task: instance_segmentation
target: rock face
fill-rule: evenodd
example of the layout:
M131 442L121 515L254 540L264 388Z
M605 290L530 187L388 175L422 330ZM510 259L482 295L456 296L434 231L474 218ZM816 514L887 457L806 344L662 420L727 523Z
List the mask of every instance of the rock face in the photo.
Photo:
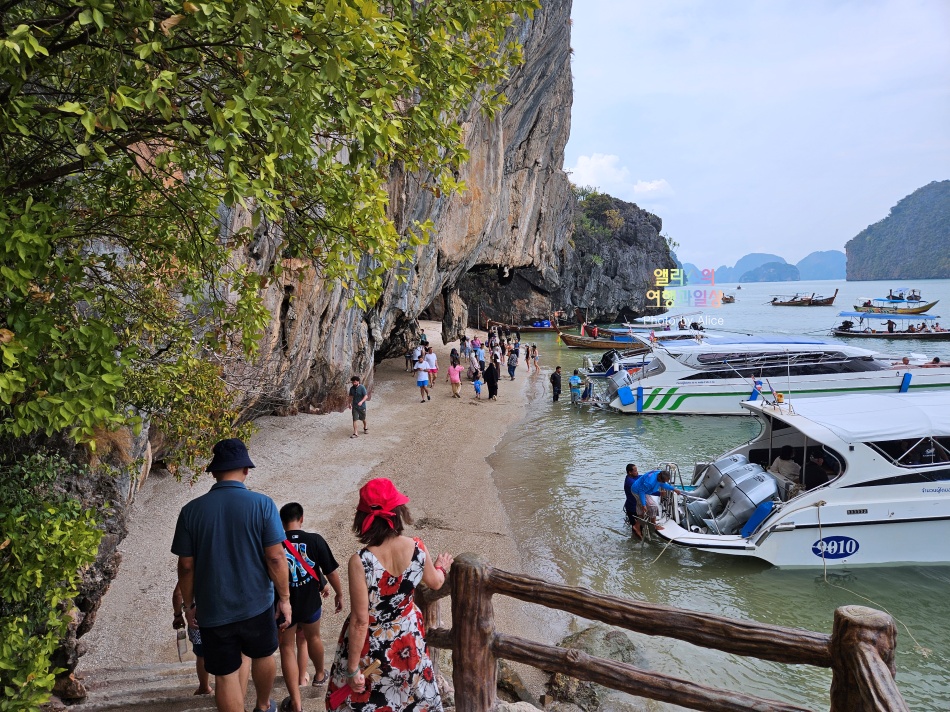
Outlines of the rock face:
M247 394L244 405L247 415L304 408L324 412L345 406L345 385L351 373L360 374L371 389L373 360L402 353L419 315L435 301L443 305L445 335L451 339L468 317L465 304L458 299L457 286L469 269L531 268L548 281L557 282L558 258L570 234L573 197L563 166L563 150L568 137L572 89L570 66L570 0L545 0L532 19L515 23L509 31L522 42L525 64L514 69L504 89L510 103L491 120L475 109L463 118L470 157L458 176L469 186L465 193L441 198L420 189L420 180L393 167L389 189L391 216L401 230L415 220L431 219L436 225L431 243L418 248L401 281L389 274L381 300L367 313L347 305L347 295L307 271L302 278L281 280L268 288L263 297L273 316L261 346L261 358L254 364L239 363L229 367L228 380ZM236 256L264 275L278 258L278 240L273 228L263 225L246 254ZM222 215L232 230L250 224L250 216L238 208Z
M657 311L651 308L647 293L655 289L655 270L677 268L664 237L660 236L663 220L633 204L602 194L596 194L576 203L574 214L574 236L561 250L557 274L536 269L516 270L511 276L493 272L469 273L462 281L461 295L469 305L470 324L474 326L480 313L482 326L485 318L514 323L529 323L538 318L549 318L554 312L563 311L570 319L577 312L591 321L614 322Z
M782 262L768 262L754 269L742 274L739 280L740 283L761 282L799 281L800 277L798 267Z
M886 218L866 228L846 244L848 280L921 279L950 278L950 180L932 182L899 201Z
M839 250L828 250L812 252L796 264L802 280L822 280L845 279L846 273L846 254Z
M785 263L786 261L780 256L768 253L751 253L744 256L738 260L734 267L729 267L722 265L715 269L715 279L717 283L739 282L744 274L757 268L764 264L771 262ZM692 265L687 265L687 267L692 267Z

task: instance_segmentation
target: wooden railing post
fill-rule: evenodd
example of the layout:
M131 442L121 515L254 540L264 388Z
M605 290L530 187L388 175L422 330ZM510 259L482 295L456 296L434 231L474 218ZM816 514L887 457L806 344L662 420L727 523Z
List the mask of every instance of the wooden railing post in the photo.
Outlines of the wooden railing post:
M906 712L908 708L898 689L894 678L897 631L893 618L888 614L866 607L853 605L838 608L835 612L831 644L833 675L831 689L830 712Z
M453 679L457 712L490 712L494 707L496 700L496 660L492 651L495 629L491 598L492 594L488 584L489 567L474 554L463 554L453 560L451 581L452 591L453 651Z

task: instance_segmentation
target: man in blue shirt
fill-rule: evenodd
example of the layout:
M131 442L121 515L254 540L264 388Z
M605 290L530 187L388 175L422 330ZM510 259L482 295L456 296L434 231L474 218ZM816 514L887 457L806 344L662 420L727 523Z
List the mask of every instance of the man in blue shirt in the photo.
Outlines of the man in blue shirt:
M285 536L276 506L269 497L249 491L243 484L253 466L243 441L233 438L220 441L213 448L214 456L207 468L217 481L210 491L183 507L179 516L171 549L178 557L178 581L185 602L195 600L195 606L186 610L188 626L200 628L207 672L215 676L215 698L219 712L244 712L244 691L240 671L243 653L252 659L251 671L257 694L256 712L275 712L276 706L270 699L276 671L273 655L278 646L274 604L276 594L278 613L284 615L284 627L293 619L289 598L288 569L282 543Z
M569 379L570 394L572 403L579 403L581 399L581 391L582 379L579 374L579 370L575 369L572 376Z
M662 489L688 496L687 492L675 489L670 483L670 474L664 470L655 470L639 476L637 466L631 463L626 466L626 476L624 482L624 491L626 499L624 508L632 525L633 532L642 540L641 521L644 516L648 516L656 531L664 528L656 523L656 515L659 510L659 502L657 497Z

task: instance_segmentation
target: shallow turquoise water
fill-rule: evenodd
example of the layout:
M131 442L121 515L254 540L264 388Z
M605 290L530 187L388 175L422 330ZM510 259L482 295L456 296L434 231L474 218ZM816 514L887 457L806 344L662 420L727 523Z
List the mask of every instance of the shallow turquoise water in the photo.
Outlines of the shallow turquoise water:
M548 393L547 372L559 363L567 373L582 364L583 352L562 348L554 335L527 336L538 343L543 373L530 381L531 406L526 420L511 430L490 461L530 572L554 580L603 592L719 614L830 633L835 607L851 603L889 610L899 621L898 683L913 710L950 710L950 566L839 570L825 580L821 571L787 571L748 561L631 540L621 514L624 464L634 462L643 470L664 462L678 462L688 477L694 462L709 459L758 434L757 421L744 417L662 416L639 417L574 408L567 403L552 404ZM783 665L722 654L675 641L634 636L643 641L650 668L703 683L804 704L816 709L827 709L830 673L816 668ZM830 327L839 308L776 308L763 303L788 285L744 285L737 304L705 311L708 317L723 317L725 329L801 333ZM892 284L820 282L814 291L829 294L840 285L840 309L849 309L852 298L883 295ZM872 348L894 354L913 351L942 357L950 351L950 342L917 344L894 349L884 341ZM950 281L917 281L926 298L943 298L950 309ZM789 291L811 291L811 286L796 282ZM901 624L906 626L926 652L921 652Z

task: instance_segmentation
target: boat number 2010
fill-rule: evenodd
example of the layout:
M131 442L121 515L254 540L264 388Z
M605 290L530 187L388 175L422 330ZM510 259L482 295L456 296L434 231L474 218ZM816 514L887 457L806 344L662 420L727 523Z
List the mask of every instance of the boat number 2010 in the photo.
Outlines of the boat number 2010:
M814 543L812 550L816 556L828 559L839 559L854 555L859 550L859 542L851 537L841 536L829 536L819 540Z

